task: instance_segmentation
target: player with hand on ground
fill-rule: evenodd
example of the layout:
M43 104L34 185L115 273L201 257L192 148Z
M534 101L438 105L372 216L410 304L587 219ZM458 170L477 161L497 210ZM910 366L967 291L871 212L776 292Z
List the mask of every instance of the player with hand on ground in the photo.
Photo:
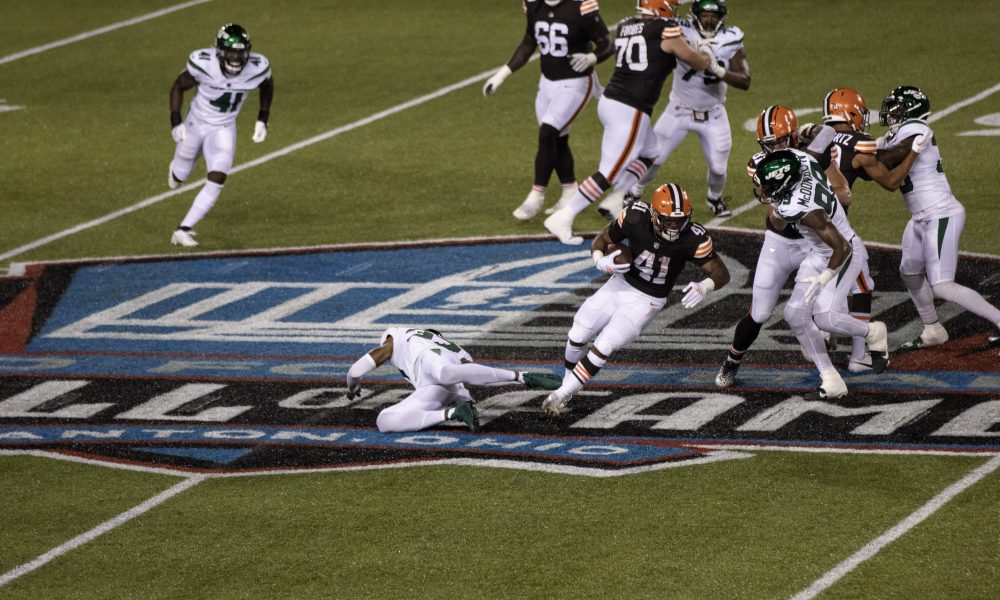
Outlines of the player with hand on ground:
M468 352L433 329L388 328L383 334L379 345L358 359L349 369L346 380L349 400L361 395L361 378L379 366L390 361L416 390L398 403L386 408L379 413L376 423L380 432L400 432L419 431L451 419L463 422L474 432L479 428L478 415L471 396L465 385L497 386L502 385L524 385L532 389L556 389L560 383L559 377L547 372L521 372L475 364Z

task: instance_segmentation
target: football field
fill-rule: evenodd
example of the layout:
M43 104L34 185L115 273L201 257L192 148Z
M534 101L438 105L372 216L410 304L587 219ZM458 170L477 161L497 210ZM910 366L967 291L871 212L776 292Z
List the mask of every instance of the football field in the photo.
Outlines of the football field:
M510 215L530 189L537 133L533 106L540 68L533 60L487 99L481 85L511 54L525 30L519 0L233 2L222 0L40 1L5 5L0 23L0 490L0 598L813 598L986 599L1000 588L1000 363L984 345L989 325L953 304L938 307L952 340L944 347L896 355L884 376L846 374L844 340L834 358L852 392L842 400L810 403L802 398L819 380L776 311L749 355L737 386L719 391L712 381L749 299L763 217L743 168L758 147L751 129L762 107L779 102L818 123L822 98L834 86L854 86L868 100L875 137L884 134L876 115L883 96L900 84L918 85L931 99L931 122L953 192L967 210L958 280L999 304L1000 75L989 61L1000 53L993 3L983 0L952 7L924 0L901 3L731 0L728 23L744 30L752 88L727 95L734 140L725 195L733 217L713 220L705 204L705 164L696 137L686 139L659 175L686 187L734 278L694 312L680 308L681 279L662 314L635 344L614 357L560 419L542 413L543 392L512 388L476 389L483 427L475 434L450 422L418 434L378 434L374 417L410 389L390 368L374 370L359 401L346 399L345 370L391 326L438 327L487 365L562 373L564 341L576 307L604 281L585 248L560 245L536 219L519 222ZM273 68L275 91L266 141L251 142L258 97L253 93L239 114L235 163L215 208L198 226L198 248L170 246L170 236L204 183L204 163L175 191L165 185L172 152L167 93L192 51L212 45L217 28L229 21L243 25ZM891 350L920 333L920 321L897 275L900 237L910 215L899 195L859 180L849 218L870 249L876 288L873 317L889 324ZM580 182L598 166L602 131L594 101L573 124L570 141ZM609 26L634 12L633 0L604 0L599 8ZM590 208L576 219L576 230L593 235L607 222ZM613 59L597 66L602 83L609 80Z

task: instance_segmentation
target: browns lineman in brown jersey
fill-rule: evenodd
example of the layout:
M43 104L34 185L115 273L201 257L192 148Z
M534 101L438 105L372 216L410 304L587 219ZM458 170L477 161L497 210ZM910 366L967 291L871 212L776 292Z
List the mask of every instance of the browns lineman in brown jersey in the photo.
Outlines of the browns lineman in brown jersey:
M850 189L858 178L877 182L885 189L891 191L898 189L919 154L911 151L901 163L891 170L878 160L876 141L867 131L869 123L869 110L863 97L855 89L842 87L830 91L823 99L823 121L836 131L831 148L833 160L843 174ZM849 313L857 319L870 322L874 283L865 264L852 290L849 300ZM848 368L852 372L871 371L871 361L866 351L863 338L854 338Z
M697 265L708 275L700 281L692 280L686 285L681 303L686 308L692 308L701 302L710 292L727 284L730 277L726 266L714 250L712 239L701 225L691 222L692 206L687 193L679 185L671 183L660 186L654 193L649 205L638 201L631 204L595 238L591 247L596 268L603 272L612 274L611 278L581 305L574 318L565 349L565 372L561 386L550 394L543 403L543 410L552 415L559 415L571 397L603 367L612 353L634 341L664 307L676 280L688 262ZM609 244L621 244L627 240L633 260L626 265L614 261L620 250L609 251Z
M544 222L544 226L565 244L581 244L584 238L573 235L572 226L575 216L601 197L625 173L626 169L647 147L651 149L642 156L650 156L657 143L651 129L651 112L661 93L663 84L675 67L679 58L699 71L716 62L710 50L697 50L688 44L673 17L676 0L637 0L638 16L623 20L618 25L615 46L617 51L615 71L598 104L598 114L604 127L600 164L597 171L584 181L571 199Z
M539 128L538 143L534 164L534 181L529 194L513 213L514 218L525 220L533 218L544 205L546 187L554 169L564 189L560 201L564 203L577 190L573 156L568 142L570 126L591 99L599 93L600 85L593 67L613 54L614 49L608 29L600 15L598 0L524 0L523 4L526 20L524 35L509 61L498 70L484 85L483 92L486 96L492 95L509 75L526 64L537 47L540 54L541 73L535 105Z

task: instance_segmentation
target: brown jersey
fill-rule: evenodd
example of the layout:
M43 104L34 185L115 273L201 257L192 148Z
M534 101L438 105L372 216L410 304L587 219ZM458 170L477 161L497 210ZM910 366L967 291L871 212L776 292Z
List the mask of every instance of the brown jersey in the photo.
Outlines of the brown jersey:
M875 139L867 133L856 131L837 132L831 145L836 146L839 156L837 160L838 167L847 180L849 187L853 187L854 181L859 178L870 182L871 178L863 167L856 168L851 165L858 154L867 154L875 156L877 151Z
M616 100L650 115L661 94L665 80L677 66L676 56L661 50L662 40L682 36L680 25L675 19L644 19L637 16L622 20L618 25L615 42L616 52L616 67L603 96Z
M700 224L692 223L682 231L678 240L674 242L665 241L656 234L653 228L650 206L637 200L632 203L620 213L618 218L609 225L608 234L613 242L620 243L627 239L634 259L624 278L633 287L651 296L662 298L668 296L678 276L683 270L688 261L700 266L716 257L711 238Z
M605 36L607 29L601 18L597 0L565 0L556 6L550 7L542 0L524 0L524 10L527 18L526 35L534 38L540 53L541 72L547 79L558 80L582 77L591 74L593 67L581 73L573 70L570 64L570 56L575 53L587 53L592 51L596 42Z

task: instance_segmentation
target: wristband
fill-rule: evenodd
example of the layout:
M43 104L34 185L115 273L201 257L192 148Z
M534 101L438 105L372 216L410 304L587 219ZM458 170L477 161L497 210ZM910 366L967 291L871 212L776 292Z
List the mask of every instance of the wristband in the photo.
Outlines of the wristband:
M710 292L715 290L715 283L712 278L708 277L701 281L700 284L705 289L706 293Z
M592 257L595 264L596 265L598 264L601 259L605 256L603 252L599 250L594 250L592 253Z
M267 110L260 110L258 113L257 120L267 124L269 116L269 111Z
M369 353L367 353L357 360L350 368L348 372L348 376L354 379L359 379L369 372L375 369L377 365Z
M170 116L171 128L175 127L181 124L183 120L179 111L171 111Z

